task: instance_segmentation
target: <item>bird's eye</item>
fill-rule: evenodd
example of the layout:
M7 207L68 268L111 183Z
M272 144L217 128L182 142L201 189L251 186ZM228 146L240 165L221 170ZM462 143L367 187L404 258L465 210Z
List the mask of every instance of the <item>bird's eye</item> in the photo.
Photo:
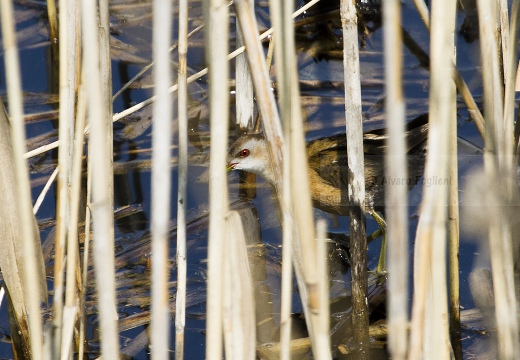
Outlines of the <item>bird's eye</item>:
M250 154L250 150L248 149L243 149L239 152L239 156L243 158L248 157Z

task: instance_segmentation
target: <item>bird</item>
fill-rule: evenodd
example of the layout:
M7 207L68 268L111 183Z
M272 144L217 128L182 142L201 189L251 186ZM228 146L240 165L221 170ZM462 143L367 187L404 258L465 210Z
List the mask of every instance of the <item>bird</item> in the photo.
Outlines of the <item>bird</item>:
M345 133L321 138L308 142L306 146L306 153L308 161L308 176L313 206L326 212L339 215L349 216L347 141ZM385 158L387 134L385 128L368 131L363 133L364 168L365 186L365 211L370 214L379 225L380 230L368 237L368 242L381 235L382 239L379 259L375 274L386 274L386 221L377 212L384 214L385 185L391 180L385 177ZM227 159L227 170L241 170L258 174L272 186L276 187L276 181L269 155L268 143L262 135L256 134L250 134L239 137L230 148ZM423 175L425 161L428 130L428 114L422 114L407 124L405 133L408 176L404 181L411 190Z
M338 215L349 215L348 188L348 165L346 148L347 144L346 135L342 133L313 140L307 143L306 150L308 162L308 175L313 206L326 212ZM389 180L385 176L386 128L364 132L363 137L365 188L365 200L366 212L371 213L379 224L381 217L377 218L376 211L384 213L384 189ZM270 159L267 140L261 134L248 134L238 138L230 148L227 159L227 170L241 170L258 174L273 186L277 183ZM408 171L408 178L404 179L411 189L423 175L428 131L428 114L422 114L407 124L405 130Z

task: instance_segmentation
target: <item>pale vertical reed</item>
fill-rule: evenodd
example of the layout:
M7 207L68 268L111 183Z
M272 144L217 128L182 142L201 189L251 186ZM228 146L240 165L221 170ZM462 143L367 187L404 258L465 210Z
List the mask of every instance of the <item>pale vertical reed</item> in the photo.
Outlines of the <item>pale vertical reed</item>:
M513 136L513 132L506 133L506 127L511 131L512 124L506 124L504 120L503 85L501 49L496 36L498 4L479 0L478 5L480 41L482 64L482 71L484 90L484 104L486 123L484 162L485 174L490 178L498 175L504 177L504 183L510 194L512 191L511 184L516 178L516 172L513 174L513 156L512 139L506 139ZM511 314L517 314L513 275L514 271L512 253L512 226L508 216L500 216L497 222L492 222L488 232L492 269L493 286L498 344L498 357L502 359L513 359L520 351L518 328L517 317Z
M320 297L317 293L316 268L315 240L311 201L307 171L307 159L305 155L305 143L300 105L297 66L295 55L294 30L291 16L294 6L293 1L271 1L270 6L274 27L279 30L274 32L274 41L276 48L274 52L279 95L279 101L284 127L284 148L282 190L280 196L283 215L284 244L292 240L291 252L304 310L309 337L312 343L316 344L316 329L318 325L319 317L318 306ZM315 357L330 356L330 352L323 354L314 353ZM284 328L285 336L287 340L288 329ZM284 298L284 306L288 306L288 300ZM288 284L288 279L283 279L284 284ZM290 291L286 290L283 295L288 295ZM288 277L288 269L283 274ZM284 322L286 319L286 314L284 309ZM292 231L288 228L292 223ZM251 62L253 68L255 63Z
M352 264L351 268L352 288L352 322L354 333L354 337L359 347L358 355L360 359L366 359L368 355L368 304L366 300L367 292L367 258L366 251L367 247L365 225L365 188L361 96L357 21L357 14L355 4L349 0L341 0L340 11L343 33L343 57L345 100L345 108L348 168L349 175L348 184L348 197L350 205L350 224L351 254Z
M466 104L468 111L476 126L481 135L484 136L484 119L465 81L460 73L456 67L453 73L453 79L460 94ZM428 8L424 0L413 0L421 17L428 31L430 31L430 21Z
M151 223L152 241L152 259L151 324L151 349L152 359L169 360L170 311L168 282L169 278L169 240L168 236L169 232L171 183L171 172L170 168L172 123L173 108L171 96L168 91L171 81L171 70L169 49L171 42L172 10L171 1L154 0L153 5L153 39L152 48L155 61L154 70L154 95L156 99L153 105L152 160L152 219Z
M511 76L507 72L505 68L509 51L508 49L510 45L510 32L508 12L508 0L499 0L497 10L496 29L497 27L496 35L498 44L500 44L499 53L499 60L501 64L501 71L503 78L503 87L508 81L508 76Z
M427 358L449 358L446 269L446 230L448 194L448 186L444 183L424 186L419 223L417 231L415 257L414 300L413 304L411 348L408 359ZM431 60L429 108L430 114L427 160L424 177L428 179L446 179L448 175L449 137L449 123L452 112L452 92L450 91L453 66L452 56L453 52L453 35L455 23L456 2L448 1L438 1L432 4L431 33Z
M226 238L224 260L224 317L224 327L226 359L237 360L256 360L256 327L254 294L249 261L246 246L246 237L245 230L250 230L243 226L241 215L247 215L247 209L243 211L230 211L225 219L226 231Z
M178 76L178 124L179 128L178 159L179 163L178 168L177 219L177 243L176 254L177 276L177 288L175 314L175 359L180 360L184 359L185 314L186 309L187 265L186 236L187 185L188 179L188 115L187 111L188 103L187 78L188 22L188 0L179 0L179 10L178 55L179 59Z
M392 358L404 360L407 354L408 332L408 273L409 269L408 254L408 190L406 184L389 181L385 193L388 251L388 336L389 348ZM388 144L386 155L386 175L390 179L407 179L405 140L405 107L402 82L403 62L401 19L401 6L399 0L387 0L383 2L384 44L385 78L385 90L386 96L385 105L387 122Z
M85 303L87 290L88 276L88 269L91 241L90 231L91 229L91 203L92 195L91 197L92 189L92 172L88 170L87 175L86 203L85 214L85 224L84 235L85 239L84 244L82 282L82 295L80 301L80 305L83 309ZM82 321L80 324L79 342L79 360L83 360L84 354L84 341L86 337L86 321ZM85 92L83 85L79 90L80 100L82 95L85 100L85 94L81 94ZM89 157L88 160L87 168L92 168L91 161L92 161ZM86 105L79 102L78 107L84 106ZM81 83L84 83L83 79Z
M59 294L63 292L63 270L65 253L63 249L67 240L67 264L66 295L65 300L68 313L75 313L74 309L78 310L76 270L79 266L78 259L78 222L81 185L81 171L82 167L84 119L76 118L76 90L78 85L75 50L76 46L75 25L76 21L75 17L76 9L75 2L71 1L61 3L59 35L60 40L60 108L60 136L58 188L59 192L58 201L58 230L56 249L60 249L61 256L56 261L55 267L57 295L55 299L54 307L56 311L55 324L58 336L54 339L57 347L61 341L61 358L68 358L72 349L74 317L68 317L70 333L60 332L64 323L61 316L62 298ZM76 127L80 127L79 132ZM79 138L74 137L79 134Z
M57 62L60 57L59 52L59 46L61 45L62 33L59 33L58 22L58 18L56 8L56 4L55 0L47 0L47 13L49 21L50 40L52 55L52 61ZM59 6L62 6L61 2Z
M462 347L460 333L460 282L459 275L460 271L459 254L459 205L458 156L457 111L457 95L455 82L450 88L451 94L451 111L449 120L448 141L449 148L448 171L449 184L448 197L448 215L447 232L448 248L449 304L449 316L450 337L453 350L456 359L462 359ZM453 47L453 63L456 64L456 45L454 42ZM455 42L455 33L452 38Z
M328 251L327 223L325 219L318 219L316 222L316 237L317 241L315 242L316 250L316 267L317 283L319 298L319 303L318 307L319 319L317 323L316 330L315 351L317 359L331 359L330 323L329 288Z
M84 237L81 282L79 305L80 312L79 317L79 333L78 346L79 360L83 360L84 352L86 331L85 327L87 322L85 310L85 301L87 293L87 277L89 265L90 241L90 205L91 181L92 172L87 172L86 200ZM77 176L81 176L84 136L84 130L86 122L87 101L85 93L85 87L82 85L78 88L78 95L77 112L75 132L75 142L73 162L73 172L77 172L79 167L80 174L74 173L73 176L78 182L82 179ZM83 74L82 84L85 83L85 74Z
M236 115L236 122L242 130L246 129L253 126L254 104L253 84L247 61L246 54L242 53L236 57L235 71L236 77L235 93ZM236 41L239 48L243 46L243 41L240 28L237 23L236 33L237 33ZM249 0L251 9L254 9L254 0Z
M41 246L38 234L35 228L35 220L31 206L31 196L27 164L23 157L26 147L25 124L23 118L23 104L20 68L18 56L18 48L16 43L13 4L10 0L2 0L1 4L1 22L8 101L10 114L11 134L13 149L13 157L17 191L19 198L17 203L21 226L21 233L16 235L21 238L23 263L24 295L27 312L30 337L31 354L33 359L41 359L43 338L42 329L42 320L40 312L40 301L47 301L47 292Z
M89 171L92 171L92 195L91 204L94 227L94 249L93 253L96 285L98 300L101 337L101 349L103 357L107 359L117 359L119 355L119 345L117 327L117 319L114 274L114 228L113 213L112 126L109 116L112 108L108 109L102 95L105 91L101 77L100 61L99 32L100 25L97 16L97 9L95 1L82 1L82 8L83 72L87 73L85 86L87 90L89 122L92 130L89 141L89 155L91 159ZM108 34L108 29L104 29L105 33Z
M223 262L225 235L225 218L229 210L228 199L226 169L227 146L229 114L229 88L228 84L229 72L227 57L229 36L229 11L225 0L212 0L207 4L206 15L206 58L209 65L209 97L211 134L209 198L210 212L208 242L208 269L206 319L206 360L220 360L222 356L222 314L223 296L222 292Z
M506 62L504 67L505 71L505 77L504 110L504 116L505 132L509 134L513 134L515 125L514 121L516 85L515 84L516 80L515 77L518 60L518 42L517 42L519 31L520 21L519 17L520 13L520 0L513 0L511 11L510 29L509 44L508 51L506 55ZM508 136L505 139L506 142L505 147L509 152L512 148L511 156L515 157L515 141L514 137ZM512 141L512 144L506 143ZM508 165L512 165L509 161Z

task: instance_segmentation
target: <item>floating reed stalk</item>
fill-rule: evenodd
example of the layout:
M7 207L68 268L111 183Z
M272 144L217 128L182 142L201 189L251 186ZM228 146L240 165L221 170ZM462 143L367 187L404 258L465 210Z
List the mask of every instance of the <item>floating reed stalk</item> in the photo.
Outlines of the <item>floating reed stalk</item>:
M187 270L186 229L187 193L188 171L188 120L187 61L188 39L188 0L179 0L179 29L178 54L179 58L178 77L179 90L178 91L178 120L179 132L178 155L179 163L178 168L177 233L176 263L177 267L177 284L175 320L175 359L180 360L184 359L184 343L186 302Z
M169 234L171 181L170 158L172 118L173 113L171 96L168 91L171 81L171 70L169 49L171 42L171 26L172 20L171 1L154 0L153 5L153 55L155 60L154 73L154 95L156 99L153 105L152 162L152 220L151 224L152 240L152 265L151 344L152 358L157 359L169 359L170 310L169 301L169 264Z
M408 187L405 182L398 182L388 181L385 193L385 199L387 219L388 263L388 339L391 358L404 360L407 354L408 302L408 275L409 269L408 258ZM405 107L403 95L402 73L403 63L401 20L401 6L399 0L385 0L383 4L383 22L385 26L383 45L384 43L386 96L385 105L386 111L388 140L386 156L386 176L390 179L408 179L406 164L405 126Z
M84 0L82 8L83 42L84 47L83 56L83 72L87 74L86 79L86 84L90 125L92 130L89 141L89 156L91 160L89 170L93 172L92 179L92 211L94 226L94 264L98 299L101 336L101 347L103 358L116 360L119 356L119 340L116 323L117 319L114 276L114 237L113 204L112 133L111 111L102 95L106 93L101 77L99 64L106 60L100 60L99 35L100 24L97 18L97 10L94 2ZM109 28L104 28L103 32L108 36ZM109 54L103 54L104 58Z
M503 90L503 78L500 71L501 65L500 49L495 36L495 31L497 24L497 4L479 0L478 4L480 40L484 94L484 103L486 122L486 130L484 160L485 173L490 179L497 175L505 177L504 182L509 194L512 194L512 184L516 176L513 171L513 144L512 139L505 139L512 136L511 124L506 125L510 133L506 133L506 126L504 121ZM514 270L512 253L512 226L508 216L500 216L497 222L491 222L488 234L489 238L495 306L495 312L498 340L498 357L504 359L513 359L520 351L520 347L517 321L511 321L511 319L517 320L517 307L514 286Z
M424 194L417 233L415 256L414 300L413 304L411 348L408 359L427 358L449 358L447 299L446 268L446 230L448 195L448 185L446 180L423 188ZM429 109L430 113L427 160L424 178L429 179L448 179L449 135L449 121L453 111L452 106L451 78L453 69L452 61L456 3L449 0L432 3L431 36L431 57Z
M6 282L9 289L17 294L17 298L12 298L18 324L25 343L31 345L25 354L17 354L21 357L27 355L35 359L41 359L43 350L42 320L40 312L40 301L47 302L47 291L44 266L40 240L32 210L30 189L27 164L23 157L26 147L25 127L23 113L23 105L20 68L16 41L13 8L12 1L4 0L0 2L1 10L2 39L4 50L5 69L10 117L10 135L4 134L3 140L10 136L12 143L12 152L8 151L2 154L7 158L11 154L11 167L5 168L15 172L14 181L3 183L12 187L2 190L16 193L16 202L3 203L3 207L11 205L18 217L15 236L5 240L12 242L6 245L8 258L3 258L2 271L6 270L6 263L13 271L18 270L17 274L13 274L10 284ZM2 113L4 130L8 127L6 114L4 109L0 109ZM13 263L23 264L23 268L16 269ZM11 227L5 224L5 228Z
M358 357L365 360L368 356L368 304L366 300L367 292L367 256L366 251L367 247L365 225L365 189L364 166L361 92L357 22L357 16L355 4L350 0L341 0L340 10L343 32L343 58L345 98L345 106L348 170L349 175L348 182L348 196L350 208L351 269L352 285L352 322L354 333L354 338L359 346Z
M226 172L227 144L223 139L228 139L229 99L229 91L228 87L229 71L227 56L229 33L229 11L225 0L211 0L205 10L206 20L206 59L209 66L209 96L211 133L209 198L210 212L208 242L208 269L206 319L206 360L220 360L222 356L222 312L223 298L222 289L223 267L222 261L224 253L225 237L225 219L229 210Z

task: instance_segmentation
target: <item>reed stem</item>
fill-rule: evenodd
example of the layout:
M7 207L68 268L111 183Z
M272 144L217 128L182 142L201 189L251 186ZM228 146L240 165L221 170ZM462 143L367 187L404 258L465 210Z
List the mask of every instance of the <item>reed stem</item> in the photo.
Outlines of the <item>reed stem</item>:
M210 176L212 180L209 186L209 198L210 212L208 242L208 270L206 318L206 360L222 360L223 293L222 295L224 246L225 242L225 219L229 210L226 172L227 144L223 139L228 139L229 105L229 91L228 87L229 71L227 60L229 29L229 11L225 0L211 0L206 11L206 54L209 67L209 92L211 136L210 159Z
M171 96L168 91L171 81L171 70L169 49L171 42L172 6L170 1L154 0L153 5L153 55L155 59L154 76L154 92L156 99L153 106L152 161L152 219L151 223L152 241L152 265L151 344L152 359L169 360L170 328L169 283L169 234L171 183L170 159L171 155L171 134L173 110Z
M103 357L107 359L119 359L119 341L116 323L117 319L114 274L114 224L113 213L112 124L110 120L111 108L107 108L107 103L103 97L106 91L107 84L102 82L100 64L104 62L100 55L100 28L107 37L110 29L104 27L97 19L97 8L94 1L82 1L83 50L83 72L87 74L86 81L89 115L89 121L92 131L89 140L89 155L92 159L89 170L93 172L92 181L92 214L94 226L94 262L97 294L98 296L101 337L101 349ZM109 54L104 54L104 59Z
M408 273L409 269L408 254L408 190L406 184L399 184L389 181L385 193L386 212L387 216L388 266L388 333L389 347L392 358L399 359L405 359L407 354L408 332ZM401 8L399 0L388 0L383 3L383 13L385 26L384 39L386 98L385 104L387 121L388 145L386 160L387 175L389 179L407 179L405 139L405 109L402 78L403 66L402 36L401 25Z
M187 187L188 181L188 115L187 111L188 103L187 78L188 23L188 0L179 0L179 47L178 54L179 58L178 79L179 88L178 99L178 121L179 131L178 156L179 160L178 173L177 228L177 246L176 253L177 275L177 286L175 320L175 360L184 360L185 315L186 309L187 265L186 236Z
M360 348L357 354L359 359L368 359L368 305L366 301L367 291L367 265L365 219L365 189L362 118L359 56L357 22L357 14L354 2L347 0L341 0L340 10L343 32L343 61L345 88L345 108L348 168L349 175L348 196L350 207L350 219L352 295L352 323L354 331L354 338Z

